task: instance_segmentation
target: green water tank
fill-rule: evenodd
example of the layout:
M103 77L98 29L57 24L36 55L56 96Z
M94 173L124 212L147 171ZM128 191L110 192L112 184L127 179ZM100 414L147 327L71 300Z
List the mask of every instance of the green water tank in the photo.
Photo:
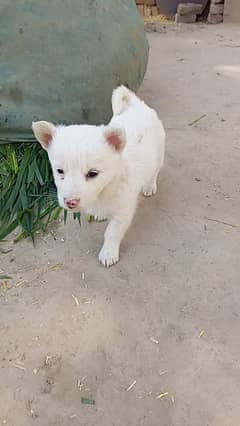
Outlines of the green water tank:
M145 74L148 57L148 44L142 21L138 13L134 0L4 0L0 0L0 142L32 140L31 122L37 120L46 120L58 123L100 123L108 121L111 115L110 97L113 88L122 83L137 91Z

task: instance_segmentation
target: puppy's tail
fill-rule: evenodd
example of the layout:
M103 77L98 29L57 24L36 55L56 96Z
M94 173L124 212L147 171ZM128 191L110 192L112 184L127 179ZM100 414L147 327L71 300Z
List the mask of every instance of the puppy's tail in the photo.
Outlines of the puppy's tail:
M121 85L113 91L112 98L112 105L113 115L119 115L125 111L137 98L135 94L125 86Z

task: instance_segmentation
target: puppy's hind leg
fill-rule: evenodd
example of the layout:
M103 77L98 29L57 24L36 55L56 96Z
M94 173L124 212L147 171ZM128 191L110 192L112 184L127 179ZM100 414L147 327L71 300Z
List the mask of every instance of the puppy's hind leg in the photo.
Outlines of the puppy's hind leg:
M143 186L142 190L142 194L146 197L150 197L156 194L157 192L157 182L158 176L163 166L164 160L164 154L163 154L161 162L156 171L156 168L155 171L149 181Z

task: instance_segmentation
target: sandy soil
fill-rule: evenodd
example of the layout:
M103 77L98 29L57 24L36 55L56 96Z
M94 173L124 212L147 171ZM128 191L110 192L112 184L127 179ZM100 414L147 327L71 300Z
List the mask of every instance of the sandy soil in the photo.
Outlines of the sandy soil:
M84 223L80 229L76 223L60 224L51 233L39 239L34 249L29 241L6 245L13 251L0 257L1 269L12 276L8 289L2 285L0 292L0 423L9 426L69 426L240 426L240 341L239 336L240 316L240 232L239 174L240 154L239 136L240 50L240 32L238 27L201 25L177 27L170 25L160 33L149 34L151 50L148 72L140 93L145 100L158 110L167 128L167 148L166 165L161 177L157 196L150 200L142 200L133 225L123 242L120 263L109 271L98 265L97 254L101 244L105 224ZM95 399L95 405L81 404L81 397Z

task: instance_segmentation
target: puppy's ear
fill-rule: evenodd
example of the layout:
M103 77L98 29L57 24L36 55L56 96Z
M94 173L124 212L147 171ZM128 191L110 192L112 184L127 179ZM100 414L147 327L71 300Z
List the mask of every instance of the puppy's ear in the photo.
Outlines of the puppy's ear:
M37 122L33 122L32 125L32 129L35 136L45 150L49 150L48 149L51 143L56 130L56 128L52 123L44 121L39 121Z
M110 147L111 147L117 151L120 152L124 149L126 142L126 134L124 129L122 128L114 128L108 127L110 128L106 128L104 134L106 141Z

